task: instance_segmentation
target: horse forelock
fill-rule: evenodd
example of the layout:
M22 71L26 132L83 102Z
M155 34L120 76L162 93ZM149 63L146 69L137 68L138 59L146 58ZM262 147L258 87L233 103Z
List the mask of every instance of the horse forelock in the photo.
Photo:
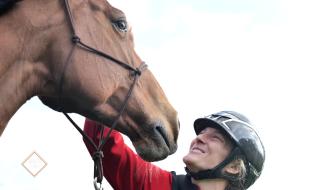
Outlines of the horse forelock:
M1 0L0 3L0 15L3 14L8 11L19 1L22 1L20 0Z

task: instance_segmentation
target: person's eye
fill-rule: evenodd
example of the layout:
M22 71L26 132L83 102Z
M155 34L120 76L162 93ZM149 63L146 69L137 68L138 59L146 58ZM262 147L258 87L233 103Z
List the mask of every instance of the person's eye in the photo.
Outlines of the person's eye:
M119 19L115 21L114 20L113 24L116 29L121 32L127 32L128 30L128 25L126 20L124 19Z
M216 140L220 140L220 137L218 136L212 136L212 138Z
M214 140L220 141L224 141L222 137L218 135L213 135L212 138Z

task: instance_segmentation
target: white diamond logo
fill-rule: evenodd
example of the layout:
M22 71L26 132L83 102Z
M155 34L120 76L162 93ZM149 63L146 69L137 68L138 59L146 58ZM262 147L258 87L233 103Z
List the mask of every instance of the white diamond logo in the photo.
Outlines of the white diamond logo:
M47 164L45 160L37 153L34 150L22 163L23 167L32 175L35 177L37 175L45 168Z

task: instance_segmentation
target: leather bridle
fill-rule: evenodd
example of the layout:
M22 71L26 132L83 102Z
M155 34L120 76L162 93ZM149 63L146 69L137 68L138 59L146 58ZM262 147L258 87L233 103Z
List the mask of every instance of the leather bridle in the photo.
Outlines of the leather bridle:
M98 146L94 143L92 139L84 133L82 129L78 126L66 112L62 111L67 118L79 132L87 143L94 148L95 152L92 156L94 163L94 186L96 190L100 190L104 189L101 186L103 178L103 170L102 159L104 156L102 150L110 135L112 131L116 126L121 116L124 111L131 96L136 83L142 72L146 69L147 65L143 62L141 64L138 68L135 68L130 65L115 58L110 55L105 53L82 42L80 38L76 33L75 26L68 0L64 0L64 3L67 15L72 32L72 38L71 38L73 45L64 66L63 71L59 83L59 99L61 99L62 89L64 78L65 72L67 65L71 62L71 58L74 51L75 47L78 47L83 49L98 56L100 56L110 61L108 63L113 63L118 65L122 67L131 72L133 77L133 81L123 102L118 114L115 119L106 137L103 137L103 127L101 127L101 135Z

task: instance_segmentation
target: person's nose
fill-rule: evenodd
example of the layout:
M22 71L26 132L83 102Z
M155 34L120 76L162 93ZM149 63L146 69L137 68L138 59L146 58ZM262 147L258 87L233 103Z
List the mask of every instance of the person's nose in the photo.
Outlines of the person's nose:
M206 139L207 139L205 134L199 134L198 136L197 134L196 140L197 142L202 143L206 143Z

